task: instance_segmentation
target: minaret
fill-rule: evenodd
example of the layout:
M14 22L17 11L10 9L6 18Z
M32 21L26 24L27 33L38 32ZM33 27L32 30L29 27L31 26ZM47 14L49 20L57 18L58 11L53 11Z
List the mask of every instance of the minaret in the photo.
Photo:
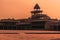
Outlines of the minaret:
M36 15L42 13L42 9L41 11L40 8L38 4L37 3L34 7L34 11L31 11L32 15Z

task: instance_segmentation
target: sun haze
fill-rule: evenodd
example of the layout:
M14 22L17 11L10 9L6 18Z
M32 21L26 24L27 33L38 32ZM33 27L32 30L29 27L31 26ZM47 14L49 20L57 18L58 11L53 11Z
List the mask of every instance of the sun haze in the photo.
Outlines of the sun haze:
M43 9L43 13L46 14L52 18L55 18L60 19L60 0L0 0L0 19L7 18L18 18L16 19L27 18L31 16L31 15L30 11L32 11L35 4L38 3L41 8L42 11Z

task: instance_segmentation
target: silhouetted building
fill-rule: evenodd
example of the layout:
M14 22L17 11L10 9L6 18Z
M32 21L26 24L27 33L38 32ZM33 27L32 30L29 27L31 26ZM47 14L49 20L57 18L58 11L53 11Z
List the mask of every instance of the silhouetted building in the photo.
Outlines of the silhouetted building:
M4 19L2 20L1 18L0 23L0 30L60 30L60 20L55 19L51 19L48 15L41 13L43 12L37 3L34 7L34 9L35 10L31 11L31 17L27 19Z

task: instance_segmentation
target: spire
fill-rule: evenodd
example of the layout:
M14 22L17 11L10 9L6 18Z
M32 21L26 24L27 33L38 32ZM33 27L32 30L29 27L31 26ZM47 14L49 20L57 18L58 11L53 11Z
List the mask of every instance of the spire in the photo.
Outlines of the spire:
M37 3L34 7L34 9L40 9L39 5Z

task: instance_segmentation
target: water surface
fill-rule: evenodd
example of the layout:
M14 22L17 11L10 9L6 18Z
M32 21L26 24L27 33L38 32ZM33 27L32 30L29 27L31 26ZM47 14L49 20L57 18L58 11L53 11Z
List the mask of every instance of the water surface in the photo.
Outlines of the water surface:
M4 32L9 33L9 32L12 33L19 33L17 34L0 34L0 40L49 40L56 39L60 38L60 34L24 34L27 32L42 32L40 30L38 31L34 30L36 31L28 30L29 31L25 30L10 30L4 31L6 30L0 30L0 33L6 33Z

